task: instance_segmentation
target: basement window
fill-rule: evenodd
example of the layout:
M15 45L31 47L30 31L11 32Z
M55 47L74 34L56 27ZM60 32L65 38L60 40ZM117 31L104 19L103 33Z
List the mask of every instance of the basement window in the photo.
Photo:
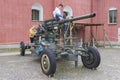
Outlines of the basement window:
M117 9L115 8L110 8L109 11L109 24L117 24Z

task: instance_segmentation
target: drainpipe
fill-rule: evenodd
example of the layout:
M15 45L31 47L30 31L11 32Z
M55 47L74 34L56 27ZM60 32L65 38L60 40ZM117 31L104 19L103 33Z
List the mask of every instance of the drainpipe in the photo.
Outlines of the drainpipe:
M91 7L90 10L91 8L90 12L93 13L93 0L91 0L91 4L90 2ZM91 23L93 23L93 19L91 17Z
M90 39L92 44L92 38L94 37L93 34L93 28L94 27L90 26ZM93 0L91 0L90 5L90 12L93 13ZM91 23L93 23L93 19L91 17L90 22Z
M52 5L52 19L53 17L53 12L56 6L55 7L56 3L56 0L51 1L53 2Z
M55 4L56 2L55 1L57 0L53 0L53 10L55 8Z

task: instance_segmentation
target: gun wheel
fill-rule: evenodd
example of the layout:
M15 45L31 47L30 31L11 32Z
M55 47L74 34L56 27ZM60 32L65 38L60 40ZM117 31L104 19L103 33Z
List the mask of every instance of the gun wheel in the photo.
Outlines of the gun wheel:
M97 49L96 49L93 47L88 47L88 51L84 54L87 54L87 56L81 56L82 61L84 66L90 69L95 69L99 66L100 62L100 54Z
M23 41L21 41L20 44L20 55L23 56L25 55L25 45Z
M56 62L54 54L49 50L45 50L41 55L41 61L40 59L41 65L41 66L43 73L47 75L47 76L52 75L55 73L56 69Z

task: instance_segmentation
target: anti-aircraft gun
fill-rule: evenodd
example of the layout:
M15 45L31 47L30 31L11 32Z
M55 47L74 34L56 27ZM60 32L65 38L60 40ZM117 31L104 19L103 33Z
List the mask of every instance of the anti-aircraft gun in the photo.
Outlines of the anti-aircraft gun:
M93 14L89 14L73 18L69 19L68 19L57 21L55 19L51 19L43 21L39 26L36 33L33 48L34 46L34 50L30 52L36 53L37 50L40 52L36 54L40 56L40 62L43 73L47 75L53 75L55 73L56 69L56 59L58 59L62 58L66 60L75 61L75 66L78 66L78 55L80 55L84 66L90 69L97 68L99 66L100 62L100 56L99 51L95 48L91 46L85 47L80 47L78 44L78 37L76 36L77 32L76 29L73 28L73 34L71 37L71 33L69 31L70 29L73 25L73 21L75 21L90 18L95 17L96 15L94 12ZM39 51L41 44L40 45L41 37L44 35L46 39L49 43L50 45L49 47L45 47L42 51ZM23 57L25 54L25 49L30 49L30 46L25 44L23 41L20 44L21 53L20 53ZM66 27L66 30L64 30L64 27Z

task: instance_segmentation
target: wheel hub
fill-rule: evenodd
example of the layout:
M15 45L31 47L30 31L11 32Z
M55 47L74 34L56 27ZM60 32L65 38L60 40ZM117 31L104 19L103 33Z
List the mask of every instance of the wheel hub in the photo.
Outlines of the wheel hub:
M94 60L94 58L92 54L91 53L87 54L90 55L85 57L86 59L86 63L88 64L92 64Z
M42 62L42 67L45 72L47 72L49 70L50 66L50 62L48 57L45 53L42 57L42 61L41 64Z
M48 67L48 61L45 59L43 62L45 69L49 68Z

